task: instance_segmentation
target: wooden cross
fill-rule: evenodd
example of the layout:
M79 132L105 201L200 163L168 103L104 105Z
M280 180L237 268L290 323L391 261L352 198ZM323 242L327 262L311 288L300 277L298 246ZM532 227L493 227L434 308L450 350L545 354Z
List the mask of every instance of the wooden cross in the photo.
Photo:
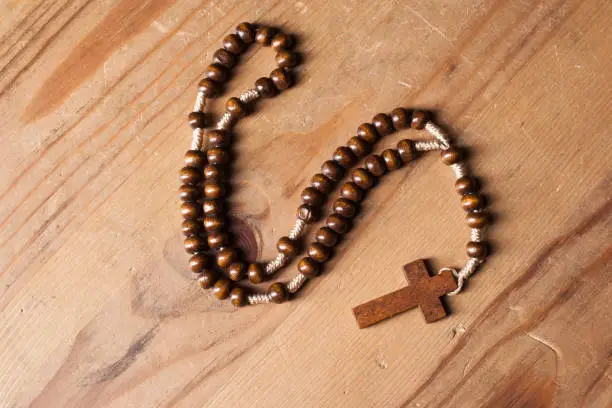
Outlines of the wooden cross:
M423 260L417 260L404 266L405 274L409 286L375 299L353 308L353 312L357 321L359 328L364 328L417 306L421 309L427 323L436 321L446 316L446 312L440 299L443 295L456 289L457 284L451 272L447 270L431 278Z

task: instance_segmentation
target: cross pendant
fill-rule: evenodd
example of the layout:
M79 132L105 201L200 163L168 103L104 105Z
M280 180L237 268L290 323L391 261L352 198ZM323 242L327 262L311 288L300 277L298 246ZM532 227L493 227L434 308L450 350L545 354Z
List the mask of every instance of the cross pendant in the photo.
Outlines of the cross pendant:
M446 270L439 274L431 277L423 260L417 260L404 266L405 276L410 285L403 288L365 303L352 309L360 329L364 328L417 306L421 309L427 323L436 321L446 316L446 312L440 299L443 295L456 289L457 284L451 272Z

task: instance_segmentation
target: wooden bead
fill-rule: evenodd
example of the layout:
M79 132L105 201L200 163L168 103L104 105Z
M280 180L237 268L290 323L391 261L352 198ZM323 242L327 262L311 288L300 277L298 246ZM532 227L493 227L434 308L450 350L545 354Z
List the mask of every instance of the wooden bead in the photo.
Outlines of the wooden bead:
M275 60L278 66L282 68L290 68L296 66L298 62L298 58L296 53L291 51L285 50L279 50L275 57Z
M246 110L244 105L242 101L236 97L232 97L227 100L226 105L226 110L233 116L237 118L243 117L246 113Z
M303 257L298 263L297 267L299 272L304 275L310 277L316 277L320 271L320 267L312 258L308 257Z
M199 82L198 89L206 98L212 98L218 96L221 92L222 88L221 84L212 80L208 78L204 78Z
M231 290L230 295L230 300L232 304L236 307L241 307L246 305L247 303L247 293L245 289L240 287L235 287Z
M373 186L375 181L375 177L367 170L362 168L357 168L352 171L351 174L352 181L360 188L364 190L368 190Z
M182 201L189 202L196 201L200 198L201 194L201 190L198 186L190 185L183 184L179 189L179 197Z
M346 182L341 189L341 196L349 200L357 202L361 201L363 199L364 193L355 183L351 182Z
M189 167L193 167L199 169L203 168L206 164L206 156L203 151L195 150L190 150L186 152L184 162L185 160L185 165Z
M236 250L228 247L223 247L225 248L221 248L217 254L217 265L221 268L228 268L231 264L237 260L238 254Z
M451 148L444 150L440 153L442 162L447 165L451 165L456 164L460 162L462 158L462 154L461 153L458 149L451 147Z
M193 167L185 167L181 169L179 176L180 181L184 184L191 185L196 185L202 181L202 173L197 169Z
M280 32L279 32L272 38L271 42L271 46L276 50L290 49L293 45L293 40L291 36L287 34Z
M222 166L228 163L231 159L230 154L226 149L222 148L212 148L207 151L207 158L210 164L217 166Z
M350 218L354 217L357 211L357 206L354 201L348 200L344 198L340 198L335 200L332 206L333 212L341 215L346 218Z
M370 155L364 159L364 163L367 169L373 176L378 177L382 175L386 172L386 167L385 162L380 156L376 155Z
M218 273L213 269L204 269L200 274L198 278L198 282L200 286L204 289L208 289L214 286L218 278Z
M356 156L349 148L344 146L339 146L334 152L333 156L333 160L335 161L343 167L348 168L352 167L356 160Z
M321 227L317 232L315 236L316 241L328 247L334 247L338 241L338 234L334 231L327 227Z
M237 61L237 57L233 54L222 48L216 51L213 55L213 61L218 64L222 65L229 69L230 69L235 65Z
M184 243L185 251L188 253L194 254L205 249L205 243L203 239L203 238L196 236L193 236L185 238Z
M413 144L412 140L408 139L402 139L397 144L397 151L403 163L407 163L412 160L414 160L417 154Z
M184 236L189 237L187 236L192 236L199 235L202 230L202 224L198 221L195 219L185 219L182 224L182 232Z
M472 241L467 243L466 250L467 256L471 258L482 259L487 256L487 244L483 242L476 242Z
M324 175L330 179L335 182L339 181L344 175L344 168L336 162L332 160L328 160L323 163L321 167L321 171Z
M277 68L270 73L270 77L273 82L275 86L278 90L284 90L288 88L291 84L291 80L289 75L285 69L281 68Z
M211 267L211 258L207 255L203 253L199 253L192 255L189 261L189 266L193 273L200 273L206 268Z
M223 39L223 47L229 52L235 55L238 55L242 53L245 47L241 39L235 34L230 34Z
M218 63L213 63L207 67L205 72L207 77L216 82L225 82L228 76L228 72L227 68L223 65Z
M221 230L224 226L224 218L221 216L217 214L213 215L209 215L204 217L203 224L207 232L212 232Z
M183 202L180 207L181 216L185 219L196 219L201 216L202 209L199 203L193 202Z
M402 163L401 159L397 151L393 149L387 149L380 153L385 163L385 166L388 171L392 171L397 169L401 167Z
M243 279L246 274L247 268L245 264L240 262L234 262L229 266L228 271L228 277L233 281L238 281L242 279Z
M188 122L191 127L195 129L198 128L205 128L206 126L206 116L204 112L195 111L188 114Z
M216 164L209 164L203 169L203 173L205 180L210 181L220 181L223 179L224 175L224 171Z
M428 116L426 112L422 111L414 111L412 114L411 123L411 127L414 129L420 129L418 130L424 129L425 126L428 120Z
M236 33L244 43L249 44L255 41L255 30L251 23L245 22L241 22L236 28Z
M208 140L210 145L214 147L225 147L229 145L231 140L229 133L223 130L214 129L207 131Z
M228 297L232 288L232 283L227 279L223 278L215 282L212 290L215 297L220 300L225 299Z
M296 214L297 218L298 218L309 224L313 222L317 219L317 216L316 209L310 205L304 204L300 206L299 206L297 211Z
M274 282L268 289L268 294L272 302L277 304L282 303L288 299L288 293L284 285L279 282Z
M274 28L262 26L263 27L259 27L256 31L255 41L260 44L264 46L268 46L270 43L276 31Z
M353 152L355 156L360 157L364 156L371 151L371 147L369 143L364 139L359 136L355 136L350 139L347 143L348 148Z
M393 123L393 127L397 130L399 130L410 126L410 122L411 118L406 110L402 108L395 108L391 113L391 118Z
M357 132L357 136L362 138L371 145L375 144L379 137L375 127L369 123L362 123L358 128Z
M312 177L311 182L312 185L315 189L324 194L328 194L332 191L334 187L334 183L328 178L324 174L318 173Z
M471 177L467 176L463 176L456 180L455 185L456 192L460 195L463 195L469 193L473 193L477 191L477 185L475 181Z
M215 249L221 248L227 245L228 244L229 238L228 234L222 231L216 231L218 232L213 232L208 234L207 238L208 244L210 248Z
M307 251L308 255L315 261L319 263L322 263L328 260L330 256L330 252L329 248L317 242L309 244Z
M260 264L254 263L250 263L252 264L249 264L247 272L248 278L250 282L256 284L261 283L264 279L265 275L263 269Z
M269 78L265 77L260 77L262 78L257 79L255 83L255 87L259 94L263 97L271 97L275 95L277 91L273 81Z
M223 210L223 205L221 200L211 199L207 199L203 201L202 205L204 214L208 216L209 215L218 214L222 212Z
M293 240L292 240L288 237L285 236L280 238L277 243L277 248L279 252L284 254L288 256L294 256L297 252L297 243Z
M489 224L490 220L490 215L485 212L480 212L476 213L467 213L466 219L467 225L471 228L475 228L479 229L484 227Z
M377 131L378 135L383 136L390 134L394 131L392 119L387 115L383 113L379 113L373 117L372 122Z
M338 214L330 214L326 220L326 225L332 230L338 233L338 234L342 234L346 233L349 229L349 224L348 220Z
M204 184L204 191L205 197L214 199L223 197L225 193L225 188L223 184L217 181L206 181Z
M462 208L466 211L470 212L478 210L484 208L484 202L481 196L474 193L469 193L462 196L461 201Z
M316 207L321 206L325 200L324 195L313 187L307 187L302 191L301 196L302 202L311 206Z

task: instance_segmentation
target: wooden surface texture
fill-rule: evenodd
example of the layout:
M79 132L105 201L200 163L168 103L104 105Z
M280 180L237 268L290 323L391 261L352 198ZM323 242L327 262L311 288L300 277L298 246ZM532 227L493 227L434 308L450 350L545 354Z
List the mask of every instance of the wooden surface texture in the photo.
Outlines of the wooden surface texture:
M612 271L611 131L612 2L604 0L309 1L93 0L0 0L0 363L0 407L573 407L609 407L612 400ZM197 83L223 37L244 19L279 26L297 35L304 59L295 88L264 102L236 128L236 163L231 201L237 229L259 259L270 259L277 239L290 229L302 189L324 160L375 114L399 106L431 109L460 145L470 146L469 164L481 178L496 221L490 232L493 253L460 295L447 300L451 315L429 326L415 310L363 330L358 329L350 308L406 285L401 266L419 257L430 259L433 268L463 264L469 233L454 189L452 172L432 153L384 178L366 199L354 227L320 277L306 286L294 302L237 309L201 290L187 272L180 231L177 175L191 137L185 118L193 103ZM226 96L237 95L274 67L272 50L252 48L235 71ZM422 136L408 130L381 141L376 151L392 146L401 138ZM222 100L212 103L213 112L220 113ZM293 276L294 263L281 276Z

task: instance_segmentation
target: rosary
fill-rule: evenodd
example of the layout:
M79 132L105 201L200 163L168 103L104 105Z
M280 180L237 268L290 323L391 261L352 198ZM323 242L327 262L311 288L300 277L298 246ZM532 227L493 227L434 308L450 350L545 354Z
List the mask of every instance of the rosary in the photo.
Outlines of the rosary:
M462 269L442 268L437 275L431 277L423 260L418 260L404 266L408 286L355 307L352 311L361 329L419 305L427 323L441 319L447 314L440 299L444 295L455 295L461 291L464 283L484 260L487 254L487 246L483 239L483 228L489 223L490 217L484 210L484 200L478 193L478 183L469 176L460 150L454 147L445 131L433 122L425 111L396 108L389 115L381 113L375 115L370 123L360 124L354 137L334 151L332 159L324 162L319 173L312 177L310 186L302 191L295 224L288 234L277 241L278 255L265 264L242 262L239 249L234 247L226 225L224 199L227 192L227 172L232 158L229 149L232 126L249 111L249 106L261 98L273 97L291 85L291 69L298 64L298 55L292 51L293 37L269 27L253 25L245 22L238 25L235 34L225 36L222 47L214 53L214 62L206 68L206 78L200 81L194 109L187 117L193 131L192 145L185 155L185 165L180 172L180 196L185 250L191 254L189 265L201 287L212 291L217 299L229 299L235 307L265 303L283 303L299 290L307 280L316 277L342 235L346 234L364 196L385 173L394 171L424 152L440 150L442 162L451 167L456 177L455 187L467 216L466 221L471 230L471 239L466 248L468 259ZM278 68L255 82L255 87L227 100L225 111L213 129L206 129L205 100L219 95L231 69L248 46L253 42L275 49ZM247 288L236 283L245 279L256 285L269 278L300 253L300 240L305 235L307 226L320 218L321 208L330 193L350 169L350 181L344 183L325 220L325 225L317 230L314 241L307 246L306 255L297 264L298 274L287 282L273 282L264 293L251 293ZM434 138L427 140L401 140L394 149L386 149L379 155L368 155L377 140L404 127L426 131ZM364 167L351 170L358 160L364 156Z

